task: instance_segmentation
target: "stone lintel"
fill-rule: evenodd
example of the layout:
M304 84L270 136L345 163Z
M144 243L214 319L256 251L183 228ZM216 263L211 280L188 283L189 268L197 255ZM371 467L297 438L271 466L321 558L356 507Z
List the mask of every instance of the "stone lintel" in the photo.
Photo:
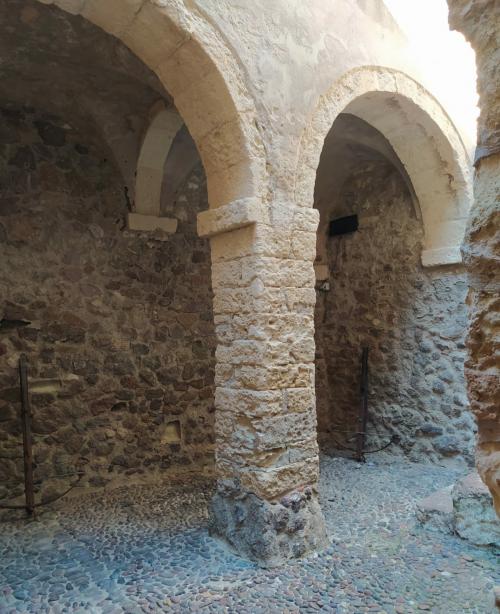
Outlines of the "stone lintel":
M137 213L128 213L128 226L129 230L145 232L153 232L159 230L169 234L175 233L177 229L178 220L174 218L161 217L150 215L145 215Z
M458 264L462 264L462 258L460 246L449 246L441 248L423 250L421 256L422 263L423 267L429 267L449 265Z
M200 237L211 237L223 233L239 229L258 223L262 223L269 224L269 220L267 206L261 200L254 198L243 198L217 208L207 210L198 214L198 233Z

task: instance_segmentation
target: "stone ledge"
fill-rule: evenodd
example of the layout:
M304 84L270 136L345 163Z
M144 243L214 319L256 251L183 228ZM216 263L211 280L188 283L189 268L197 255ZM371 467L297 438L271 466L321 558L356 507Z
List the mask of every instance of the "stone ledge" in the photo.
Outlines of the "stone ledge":
M462 264L462 258L460 246L450 246L446 247L433 249L423 250L421 255L421 259L423 267L430 267L447 265L458 264Z
M159 230L166 233L171 234L176 233L178 222L176 218L159 217L150 215L145 215L137 213L128 213L128 229L133 231L152 232Z
M198 215L198 233L200 237L209 237L241 228L258 223L262 223L269 224L269 219L267 207L262 201L254 198L241 199L220 207L202 212Z

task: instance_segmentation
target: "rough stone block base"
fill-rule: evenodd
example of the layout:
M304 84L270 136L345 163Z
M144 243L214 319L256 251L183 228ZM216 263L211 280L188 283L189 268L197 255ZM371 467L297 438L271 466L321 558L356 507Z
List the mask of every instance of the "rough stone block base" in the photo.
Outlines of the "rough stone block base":
M328 544L323 515L315 492L311 486L288 494L275 502L269 502L241 489L236 481L226 481L219 483L212 502L212 512L210 532L223 538L240 554L264 567L271 567L279 565L290 559L302 557L308 553L323 548Z
M453 501L455 531L463 538L479 546L492 545L500 548L500 520L496 515L491 494L478 474L474 472L457 482L453 489L452 495Z
M491 494L477 473L474 472L459 480L456 484L440 490L417 503L416 516L420 523L432 530L439 530L458 534L461 538L479 546L500 546L500 522L495 513Z
M417 518L421 524L425 525L428 529L443 532L454 532L453 503L451 493L453 487L452 485L439 490L422 500L417 502L416 511Z

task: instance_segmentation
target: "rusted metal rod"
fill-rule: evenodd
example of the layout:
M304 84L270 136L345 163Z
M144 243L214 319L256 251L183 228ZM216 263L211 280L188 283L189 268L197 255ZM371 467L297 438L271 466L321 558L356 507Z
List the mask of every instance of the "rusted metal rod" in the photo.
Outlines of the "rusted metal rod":
M21 416L23 440L23 450L25 489L25 507L28 515L33 517L35 509L34 494L33 469L32 448L31 421L31 410L29 400L27 357L22 353L19 360L20 389L21 391Z
M365 458L364 454L366 442L366 433L368 414L368 361L369 347L363 347L361 360L360 403L358 418L356 445L356 459L360 462L364 462Z

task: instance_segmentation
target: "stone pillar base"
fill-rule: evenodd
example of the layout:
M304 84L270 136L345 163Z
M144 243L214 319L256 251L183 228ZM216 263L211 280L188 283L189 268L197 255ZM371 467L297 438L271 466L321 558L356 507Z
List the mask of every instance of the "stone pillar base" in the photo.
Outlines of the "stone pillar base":
M237 480L219 482L212 503L212 514L210 524L210 534L222 537L241 555L265 567L273 567L282 564L288 560L301 557L313 551L324 548L328 544L323 515L315 492L311 486L293 491L274 502L267 501L250 492L245 492L239 485Z

